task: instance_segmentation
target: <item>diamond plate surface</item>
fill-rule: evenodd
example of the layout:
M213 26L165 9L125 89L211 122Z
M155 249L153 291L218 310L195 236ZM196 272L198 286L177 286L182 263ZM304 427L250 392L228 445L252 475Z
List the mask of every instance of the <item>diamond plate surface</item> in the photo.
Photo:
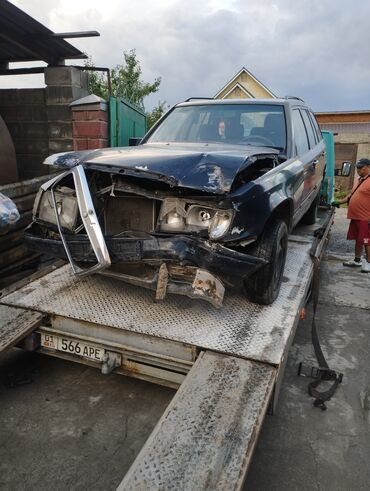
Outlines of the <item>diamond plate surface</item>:
M3 298L0 303L34 309L46 313L59 315L181 342L202 348L279 365L282 358L287 340L294 325L307 285L312 273L312 264L309 256L310 242L289 242L287 261L281 291L277 300L271 306L261 306L247 301L242 294L226 292L223 306L219 311L205 302L191 299L178 295L168 295L162 303L155 303L153 292L106 277L98 276L79 278L74 276L69 265L56 270Z
M276 369L265 365L215 353L206 352L200 356L120 485L116 491L173 490L223 490L240 489L272 390Z

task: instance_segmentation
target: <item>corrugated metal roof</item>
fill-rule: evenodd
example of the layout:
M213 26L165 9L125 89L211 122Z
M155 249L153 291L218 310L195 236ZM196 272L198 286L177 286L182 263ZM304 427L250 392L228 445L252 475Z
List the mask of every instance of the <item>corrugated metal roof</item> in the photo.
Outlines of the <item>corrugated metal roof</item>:
M55 37L55 33L37 21L14 5L6 0L0 0L0 64L5 64L11 62L38 61L43 61L49 64L56 64L62 60L67 59L79 59L88 58L85 54L61 38Z

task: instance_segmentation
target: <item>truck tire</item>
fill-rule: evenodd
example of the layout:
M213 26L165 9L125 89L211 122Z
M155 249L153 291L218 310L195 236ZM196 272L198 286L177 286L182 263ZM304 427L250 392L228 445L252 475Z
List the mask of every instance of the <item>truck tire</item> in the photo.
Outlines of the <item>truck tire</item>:
M267 225L261 237L256 244L252 253L256 256L264 259L270 262L244 281L245 290L247 297L254 302L265 305L269 305L276 299L279 293L282 280L286 257L288 241L288 231L286 223L282 220L274 220Z
M301 220L301 223L307 225L312 225L316 223L318 212L320 193L318 193L307 212L304 214Z

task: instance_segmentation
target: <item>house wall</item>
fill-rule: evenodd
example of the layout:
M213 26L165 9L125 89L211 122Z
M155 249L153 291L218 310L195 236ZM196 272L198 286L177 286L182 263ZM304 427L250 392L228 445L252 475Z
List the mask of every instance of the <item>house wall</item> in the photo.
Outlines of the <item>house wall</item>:
M272 98L270 94L261 86L259 82L258 82L247 74L248 73L243 73L240 75L241 81L241 85L245 86L247 90L251 93L252 93L255 98Z
M272 98L271 94L257 81L247 73L243 71L238 77L234 79L217 95L217 99L230 98L250 98L247 93L240 89L237 85L238 83L245 88L248 93L250 93L253 98Z
M357 152L355 156L356 161L363 157L370 158L370 111L362 111L360 112L346 112L320 113L316 113L316 117L319 124L322 129L333 131L335 134L335 143L340 144L357 145Z

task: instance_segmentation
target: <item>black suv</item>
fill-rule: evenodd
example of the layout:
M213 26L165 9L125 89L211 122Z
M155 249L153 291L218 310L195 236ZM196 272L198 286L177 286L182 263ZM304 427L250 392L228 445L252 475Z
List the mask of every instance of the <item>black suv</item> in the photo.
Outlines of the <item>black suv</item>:
M62 174L42 186L35 203L33 223L25 234L32 248L69 260L75 273L81 275L98 272L155 290L157 299L163 299L167 291L208 300L216 306L221 306L225 286L237 288L243 286L248 297L258 303L271 304L277 296L280 288L288 244L288 233L301 219L310 224L315 221L319 199L319 191L325 168L325 145L315 118L310 109L298 98L260 100L190 100L176 105L158 122L136 146L59 154L47 158L46 163L66 170Z

